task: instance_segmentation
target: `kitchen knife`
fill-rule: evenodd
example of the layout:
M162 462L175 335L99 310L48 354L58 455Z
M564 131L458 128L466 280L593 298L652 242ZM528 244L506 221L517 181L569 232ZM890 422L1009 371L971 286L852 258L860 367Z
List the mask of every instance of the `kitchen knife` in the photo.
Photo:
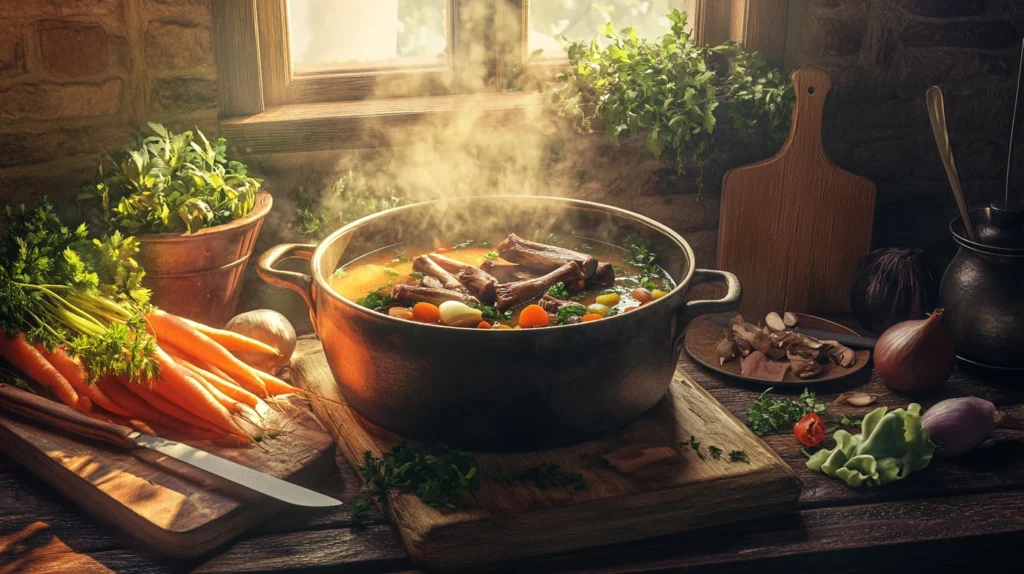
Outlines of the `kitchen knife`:
M95 419L66 406L0 382L0 408L69 432L75 435L101 441L129 450L150 449L253 491L292 505L308 507L328 507L342 505L340 501L225 459L185 444L144 434L127 427Z
M872 350L877 342L877 338L865 337L846 333L800 328L799 326L792 329L794 331L807 336L820 340L833 340L838 342L843 345L853 348L867 349ZM714 315L709 315L709 321L714 325L728 326L734 314L718 314Z

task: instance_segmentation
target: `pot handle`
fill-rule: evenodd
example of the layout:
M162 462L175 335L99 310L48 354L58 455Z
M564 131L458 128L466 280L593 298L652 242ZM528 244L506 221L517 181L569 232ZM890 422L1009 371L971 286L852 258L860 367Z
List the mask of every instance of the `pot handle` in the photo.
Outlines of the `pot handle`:
M312 279L310 275L291 271L280 270L275 267L282 259L295 258L310 260L317 245L309 244L288 243L275 246L263 253L258 262L257 273L262 280L272 285L292 290L301 295L307 306L312 317L314 313L314 305L312 293Z
M676 347L682 344L685 328L692 319L700 315L726 312L738 309L742 296L742 291L740 282L736 275L730 272L717 270L696 269L690 281L690 286L711 283L722 283L726 285L726 293L721 299L713 300L696 300L687 302L682 306L677 319L677 325L681 325L676 343Z

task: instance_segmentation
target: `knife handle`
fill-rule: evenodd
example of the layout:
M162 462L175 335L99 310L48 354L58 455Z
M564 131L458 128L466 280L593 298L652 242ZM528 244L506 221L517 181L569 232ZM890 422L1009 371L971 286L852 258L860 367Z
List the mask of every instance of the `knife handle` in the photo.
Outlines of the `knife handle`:
M82 436L105 442L123 448L135 448L135 441L129 436L136 432L131 428L92 418L67 406L25 391L8 384L0 383L0 407L10 412L16 413L30 419L71 433L76 436Z

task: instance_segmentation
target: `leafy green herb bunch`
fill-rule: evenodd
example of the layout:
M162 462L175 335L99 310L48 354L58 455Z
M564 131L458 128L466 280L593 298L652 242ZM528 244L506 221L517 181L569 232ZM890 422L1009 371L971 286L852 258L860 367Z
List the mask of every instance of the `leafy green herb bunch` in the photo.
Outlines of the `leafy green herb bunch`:
M781 139L788 129L794 97L791 84L780 71L769 66L758 53L749 53L732 42L715 47L697 45L686 30L687 14L675 10L667 16L672 23L671 31L658 40L641 39L632 26L617 33L611 21L600 31L609 42L602 48L596 38L589 42L567 42L570 67L558 75L551 92L552 101L561 116L570 118L580 132L591 133L596 122L613 141L645 133L646 148L657 157L674 157L679 174L685 174L690 159L696 168L698 191L703 192L703 170L714 149L712 136L718 120L714 113L721 103L729 103L733 128L739 133L749 135L762 127L774 138Z
M6 234L0 237L0 330L10 338L22 332L30 343L41 344L48 349L62 345L71 356L79 356L91 380L107 373L145 379L156 375L155 343L147 331L143 313L149 309L149 291L142 286L144 271L134 258L139 249L137 241L116 231L101 239L90 239L86 224L70 229L60 221L52 205L45 201L35 210L6 208L9 226Z
M153 135L139 137L137 141L125 148L108 154L99 164L99 181L85 187L78 199L92 208L94 217L109 230L119 230L133 234L183 232L193 233L201 229L224 224L242 217L252 210L261 180L250 177L246 165L237 161L229 161L226 156L226 142L222 137L212 142L199 130L174 133L157 123L148 123Z

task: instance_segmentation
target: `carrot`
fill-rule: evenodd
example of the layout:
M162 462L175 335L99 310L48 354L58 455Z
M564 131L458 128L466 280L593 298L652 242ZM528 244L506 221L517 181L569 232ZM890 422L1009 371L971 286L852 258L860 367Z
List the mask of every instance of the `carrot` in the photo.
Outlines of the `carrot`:
M205 378L207 382L216 387L224 394L238 402L245 404L258 410L262 401L259 397L234 384L229 380L217 374L194 365L183 359L176 358L177 361Z
M94 410L88 414L93 418L107 422L123 426L127 426L137 431L154 436L158 434L154 429L144 422L136 419L130 419L106 413L99 410Z
M550 319L546 311L539 305L533 304L524 308L519 315L518 323L522 328L539 327L545 327L550 323Z
M160 343L166 342L230 374L234 380L248 390L255 388L263 390L264 386L260 379L253 374L248 366L235 357L227 350L204 334L195 330L178 317L157 309L147 315L150 327Z
M248 435L235 423L230 414L185 368L179 365L162 349L158 346L153 355L161 369L159 379L151 381L153 391L157 394L233 435L239 438L249 439Z
M491 329L492 327L491 323L490 323L486 321L481 321L477 326L478 329Z
M605 317L597 313L589 313L582 316L581 319L582 322L589 322L599 320Z
M170 345L165 344L162 348L180 364L202 375L207 381L216 386L220 391L236 400L259 410L261 398L238 384L222 371ZM261 396L267 396L265 388L257 389ZM256 372L257 376L262 373Z
M151 423L178 430L188 430L187 424L183 421L160 411L132 392L116 379L110 376L106 376L101 378L95 383L105 395L124 409L129 411L132 417Z
M437 323L440 319L440 312L438 307L430 303L424 302L418 302L413 308L413 316L415 320L427 323Z
M184 322L199 332L205 335L222 346L229 351L236 352L252 352L268 354L276 356L281 356L280 352L273 347L261 341L227 330L213 328L185 318L179 318Z
M131 413L117 405L107 397L97 385L86 381L87 374L79 359L68 356L63 348L55 347L52 353L48 353L40 343L34 347L47 358L50 362L69 382L79 395L87 397L92 403L114 414L124 417L130 417Z
M302 389L297 388L274 376L263 372L258 372L258 376L262 379L266 386L269 395L274 396L291 393L308 394Z
M240 409L240 403L232 399L222 392L216 387L211 384L203 375L183 362L179 360L178 363L192 374L197 382L201 384L214 399L230 412L238 412Z
M124 377L118 377L122 385L153 408L182 422L186 430L192 428L223 433L217 426L194 414L159 395L154 391L146 388L142 383L128 380ZM179 429L183 425L179 424Z
M23 333L19 333L15 338L10 338L0 330L0 355L6 359L23 373L38 383L53 390L62 403L83 412L89 412L91 401L80 401L80 397L68 380L37 350L27 341Z

